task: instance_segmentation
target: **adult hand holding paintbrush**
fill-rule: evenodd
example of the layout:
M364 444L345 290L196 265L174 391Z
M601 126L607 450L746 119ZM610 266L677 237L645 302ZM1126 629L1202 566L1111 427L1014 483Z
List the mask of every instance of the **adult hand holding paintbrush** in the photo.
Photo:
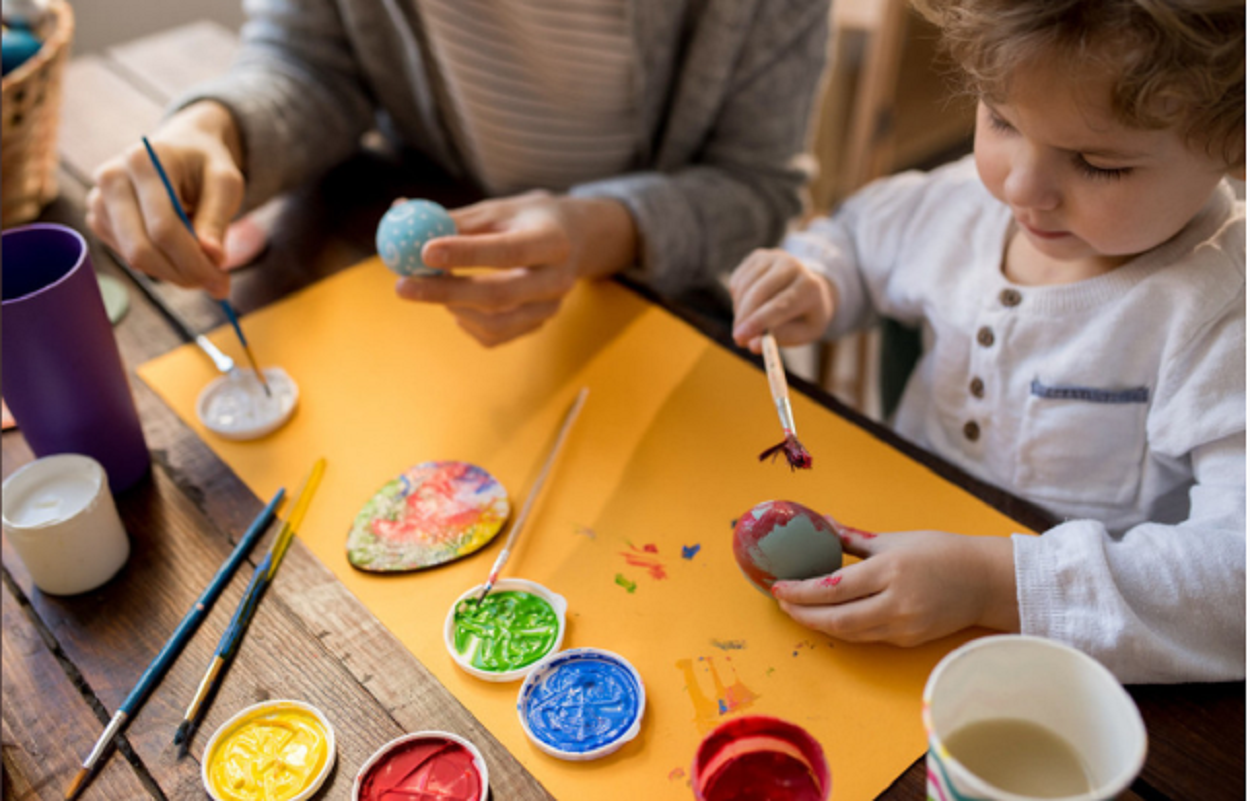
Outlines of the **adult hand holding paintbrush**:
M733 337L738 344L756 353L763 353L771 394L783 428L784 441L760 454L761 460L784 453L791 468L811 468L812 458L797 439L784 371L778 345L800 345L815 341L824 333L833 317L837 304L837 292L831 281L806 266L796 257L781 249L755 250L734 272L727 284L733 300L735 314Z

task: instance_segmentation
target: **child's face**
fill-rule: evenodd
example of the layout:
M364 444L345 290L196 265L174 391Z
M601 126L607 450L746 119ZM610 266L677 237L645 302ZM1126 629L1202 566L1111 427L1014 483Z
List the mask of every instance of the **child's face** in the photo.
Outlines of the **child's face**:
M1010 207L1028 243L1043 255L1059 261L1092 261L1113 267L1164 242L1180 231L1202 208L1227 169L1220 161L1188 148L1177 130L1146 130L1126 127L1113 117L1108 106L1110 81L1092 78L1079 87L1056 70L1034 67L1017 73L1009 101L996 105L979 103L974 152L980 178L992 194Z

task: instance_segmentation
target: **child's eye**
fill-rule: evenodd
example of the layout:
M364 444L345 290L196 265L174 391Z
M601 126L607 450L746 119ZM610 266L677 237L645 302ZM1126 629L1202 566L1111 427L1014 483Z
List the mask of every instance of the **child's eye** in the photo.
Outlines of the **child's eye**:
M988 111L988 119L990 127L995 130L1005 132L1011 132L1015 130L1010 124L996 113Z
M1089 163L1083 156L1079 154L1073 154L1073 162L1078 171L1087 178L1110 181L1123 178L1130 172L1132 168L1100 168Z

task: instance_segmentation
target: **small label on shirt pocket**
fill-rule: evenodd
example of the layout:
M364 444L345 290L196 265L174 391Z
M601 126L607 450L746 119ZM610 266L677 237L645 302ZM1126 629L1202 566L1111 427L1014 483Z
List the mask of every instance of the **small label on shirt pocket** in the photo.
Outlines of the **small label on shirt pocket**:
M1107 506L1118 506L1130 502L1136 495L1140 481L1145 443L1145 423L1149 393L1148 388L1111 389L1070 385L1052 385L1033 380L1021 427L1015 482L1018 490L1040 500Z

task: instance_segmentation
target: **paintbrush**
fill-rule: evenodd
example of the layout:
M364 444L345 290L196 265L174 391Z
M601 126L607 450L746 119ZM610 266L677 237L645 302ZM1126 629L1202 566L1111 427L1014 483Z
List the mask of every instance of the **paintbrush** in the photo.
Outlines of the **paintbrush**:
M489 593L506 562L517 539L523 528L531 509L540 493L546 478L558 456L571 429L585 403L589 391L587 387L582 387L566 415L551 450L526 499L518 515L513 522L503 548L493 565L484 586L475 603L480 604Z
M88 778L108 745L129 719L135 715L149 693L160 680L208 612L242 561L269 525L284 495L284 490L280 489L255 519L192 608L188 612L119 708L97 741L64 795L67 800L72 799L83 789Z
M762 352L770 390L785 436L782 442L765 450L758 458L762 461L771 456L774 460L778 454L784 454L791 469L797 468L810 469L812 464L812 457L797 439L784 368L776 341L771 332L766 332L762 338Z
M326 463L324 457L316 462L293 504L289 518L283 525L265 557L256 567L239 605L218 644L213 658L174 736L173 742L184 750L208 705L204 702L215 692L224 679L226 671L238 648L265 591L272 582L297 529L303 518L324 472Z
M177 214L184 225L198 241L198 237L192 223L186 213L154 149L145 136L142 140L150 159L162 182L169 198ZM218 301L223 311L233 328L254 371L262 385L267 396L272 396L267 380L261 370L245 336L234 308L226 298Z

